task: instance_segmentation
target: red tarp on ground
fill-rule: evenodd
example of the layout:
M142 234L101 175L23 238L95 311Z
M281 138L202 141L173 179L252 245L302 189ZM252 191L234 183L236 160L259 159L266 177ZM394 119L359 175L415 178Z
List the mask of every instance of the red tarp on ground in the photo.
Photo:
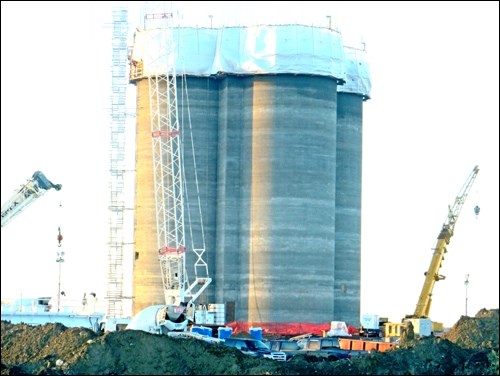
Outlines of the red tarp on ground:
M295 336L310 333L314 335L322 336L324 331L330 330L330 323L323 324L301 323L277 323L249 322L231 322L225 326L233 328L233 333L244 332L250 333L250 328L261 328L264 335L278 335Z

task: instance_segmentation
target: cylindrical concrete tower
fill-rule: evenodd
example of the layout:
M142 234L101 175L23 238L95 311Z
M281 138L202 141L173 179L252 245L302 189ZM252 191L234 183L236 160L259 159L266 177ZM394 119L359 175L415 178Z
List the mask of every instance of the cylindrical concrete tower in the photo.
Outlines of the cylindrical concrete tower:
M161 274L157 251L156 220L156 211L154 189L153 156L152 148L149 103L149 88L147 79L136 81L137 91L136 145L136 188L134 226L134 258L133 281L133 314L151 305L164 303Z
M365 51L346 47L345 52L346 81L344 85L338 87L337 104L337 139L336 150L337 156L336 167L335 250L334 316L336 320L345 321L354 325L359 324L360 316L361 235L362 157L362 107L363 101L369 98L371 88L368 67L365 58Z
M336 101L336 80L328 77L283 74L225 78L222 82L220 101L219 182L218 208L219 212L216 279L217 300L234 303L237 320L260 322L285 322L296 321L301 317L310 322L324 323L325 317L333 317L334 243L335 177ZM318 309L311 310L311 304Z
M196 206L199 192L204 228L201 232L199 217L193 217L192 237L195 243L204 237L207 248L206 259L213 282L198 303L225 303L228 321L325 323L334 320L359 321L359 247L360 227L337 226L342 217L337 215L336 200L342 200L343 210L351 213L350 224L360 222L360 209L361 107L352 103L359 115L354 133L349 134L351 125L343 123L342 130L336 123L350 117L339 112L338 87L346 80L344 50L339 34L329 29L293 25L211 29L178 28L174 30L177 51L176 70L188 80L177 79L179 115L183 134L185 176L189 205ZM162 304L161 283L156 248L156 228L150 222L155 219L150 124L140 126L148 115L138 115L138 138L137 157L136 250L139 254L134 273L135 313L142 304ZM131 59L144 65L143 75L147 77L148 60L141 43L146 32L139 32ZM188 129L191 123L197 175L195 179ZM194 258L186 255L187 273L192 276ZM186 221L186 246L189 251L191 235ZM139 93L147 83L147 79L137 81ZM347 165L352 153L358 160L351 166ZM146 264L142 252L149 252L151 260ZM138 112L148 109L138 99ZM352 289L347 300L343 284ZM358 245L346 245L353 238ZM343 105L346 115L350 105ZM343 267L353 268L349 274ZM336 241L344 245L337 249ZM356 164L357 171L349 173ZM341 179L341 193L337 187ZM351 190L352 198L346 198Z
M211 77L187 77L177 80L178 104L178 118L187 125L182 128L183 160L185 165L184 176L186 200L185 210L186 246L190 249L205 247L213 252L207 252L205 260L210 269L208 275L214 275L215 271L216 197L217 193L217 132L218 110L218 82ZM133 281L134 290L133 311L136 313L148 306L165 303L158 254L156 215L151 127L149 105L149 84L147 79L134 80L137 87L136 186L135 219L135 249ZM196 255L189 251L186 256L186 270L189 276L195 276L194 266L197 260ZM213 283L199 300L200 304L213 303L215 298L215 287ZM188 118L194 126L190 130ZM196 175L193 167L196 165Z

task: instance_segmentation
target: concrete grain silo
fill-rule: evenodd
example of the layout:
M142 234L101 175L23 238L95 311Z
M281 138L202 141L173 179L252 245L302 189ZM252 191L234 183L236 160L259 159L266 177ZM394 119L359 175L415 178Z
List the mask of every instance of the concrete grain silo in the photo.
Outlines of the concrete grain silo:
M337 121L344 122L346 117L339 112L339 88L346 80L344 48L340 34L329 29L297 25L212 28L174 28L174 32L179 116L182 120L185 138L188 115L192 129L197 177L189 169L193 162L190 141L184 143L184 159L187 190L191 204L197 197L197 180L204 227L203 234L193 220L192 239L196 243L204 236L207 248L206 259L213 282L198 302L225 304L227 321L328 323L333 320L344 320L350 323L359 323L359 243L354 263L347 263L340 253L352 256L352 247L344 245L349 238L359 242L360 228L341 226L341 233L337 234L336 200L342 200L342 210L350 211L350 223L360 222L360 180L355 172L349 175L348 153L361 157L360 123L350 141L349 124L340 130ZM136 32L132 61L143 63L144 71L134 79L138 90L137 147L136 258L134 272L134 312L149 305L163 303L162 286L156 248L154 192L152 181L151 130L147 110L147 61L142 42L148 31ZM353 287L354 293L345 298L342 283ZM187 271L192 274L193 256L186 256ZM186 246L190 247L191 235L186 224ZM342 268L353 265L354 269L348 275ZM345 201L345 194L352 189L355 194ZM341 251L337 248L336 242L343 243ZM339 135L343 138L339 150ZM342 179L339 191L337 179Z
M149 105L149 94L148 79L137 81L136 142L136 172L134 240L133 298L133 315L148 306L164 302L160 269L157 252L152 250L157 250L156 222L153 163L153 153L151 143L151 131Z
M337 129L336 193L335 221L336 225L335 236L335 255L334 316L337 320L349 322L355 325L359 324L360 310L361 241L362 148L363 112L363 102L369 98L371 86L368 66L365 56L365 51L354 48L345 47L346 82L338 87L337 100Z

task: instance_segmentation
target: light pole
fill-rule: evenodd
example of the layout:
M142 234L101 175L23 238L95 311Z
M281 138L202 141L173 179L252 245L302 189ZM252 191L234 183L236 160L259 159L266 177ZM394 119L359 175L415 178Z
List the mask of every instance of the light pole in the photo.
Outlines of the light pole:
M469 278L469 274L466 274L464 283L465 287L465 316L467 316L468 297L468 290Z
M58 287L57 308L57 312L60 312L60 307L61 287L61 270L62 262L64 262L64 251L58 251L56 261L59 265L58 282ZM57 237L58 243L58 247L61 247L61 242L63 238L61 234L60 226L58 229L59 233Z
M57 308L57 312L61 311L60 310L60 306L61 286L61 270L62 262L64 262L64 253L62 250L61 252L57 252L57 256L56 260L59 264L58 286L58 293Z

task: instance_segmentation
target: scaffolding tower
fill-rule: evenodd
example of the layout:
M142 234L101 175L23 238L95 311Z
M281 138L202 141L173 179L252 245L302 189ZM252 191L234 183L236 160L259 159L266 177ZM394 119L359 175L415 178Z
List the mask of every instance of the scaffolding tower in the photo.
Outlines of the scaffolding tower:
M110 191L109 212L109 239L107 285L106 297L107 305L106 318L113 318L124 317L124 306L125 302L124 289L124 279L125 275L124 254L126 242L124 228L126 205L125 189L126 158L126 96L128 81L127 67L128 63L128 50L127 46L128 34L128 12L126 8L119 7L112 10L113 19L112 28L111 103L110 118L110 178L109 187Z

